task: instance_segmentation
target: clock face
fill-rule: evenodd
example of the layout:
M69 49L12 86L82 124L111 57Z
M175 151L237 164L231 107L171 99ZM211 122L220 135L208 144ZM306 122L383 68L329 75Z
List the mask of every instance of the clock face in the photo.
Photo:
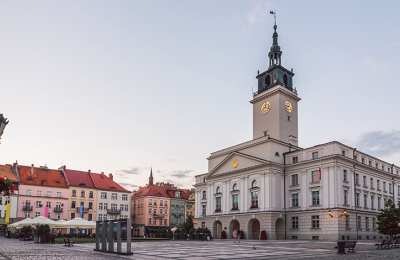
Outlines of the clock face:
M267 113L271 110L271 106L270 102L266 101L267 102L263 102L260 108L260 111L263 113Z
M291 113L293 110L293 106L291 102L287 101L285 101L285 108L287 112Z

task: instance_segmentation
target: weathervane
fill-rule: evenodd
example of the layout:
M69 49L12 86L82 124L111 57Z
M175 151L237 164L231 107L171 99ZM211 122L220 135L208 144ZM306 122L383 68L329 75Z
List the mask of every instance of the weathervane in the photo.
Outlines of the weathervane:
M274 16L274 24L276 27L276 11L270 10L269 13Z

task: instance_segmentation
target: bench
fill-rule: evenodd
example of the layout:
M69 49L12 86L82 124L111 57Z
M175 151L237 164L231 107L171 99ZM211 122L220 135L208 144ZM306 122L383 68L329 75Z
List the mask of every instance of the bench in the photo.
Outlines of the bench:
M354 253L355 252L355 248L357 243L357 241L345 241L345 245L344 246L346 250L347 248L348 252Z
M384 240L380 242L375 244L375 245L377 248L378 249L388 249L392 248L392 244L394 244L389 240Z
M64 246L71 247L73 246L73 241L69 238L64 238Z
M340 240L342 241L337 241L337 245L338 246L334 247L338 249L338 254L345 254L347 248L347 252L352 253L356 252L355 251L355 249L357 242L358 241L352 240Z

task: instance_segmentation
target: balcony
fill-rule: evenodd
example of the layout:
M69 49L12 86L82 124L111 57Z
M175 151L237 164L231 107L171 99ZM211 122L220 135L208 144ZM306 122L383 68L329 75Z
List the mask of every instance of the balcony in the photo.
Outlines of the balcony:
M63 212L63 208L59 207L56 207L53 209L54 213L62 213Z
M29 205L23 205L23 209L22 207L23 212L32 212L33 210L33 206Z
M90 208L89 208L83 208L83 213L88 213L90 209L91 210ZM79 206L77 209L76 207L76 212L79 213L81 212L81 208Z
M122 212L121 211L120 209L112 208L111 209L107 209L107 214L114 215L118 215Z
M161 219L165 217L165 214L153 214L153 218L161 218Z

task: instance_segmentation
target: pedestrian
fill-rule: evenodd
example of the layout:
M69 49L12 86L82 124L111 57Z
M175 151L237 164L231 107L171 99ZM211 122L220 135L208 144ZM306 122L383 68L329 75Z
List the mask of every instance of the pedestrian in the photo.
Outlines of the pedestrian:
M238 235L238 231L236 230L234 230L232 234L234 240L234 244L237 239Z

